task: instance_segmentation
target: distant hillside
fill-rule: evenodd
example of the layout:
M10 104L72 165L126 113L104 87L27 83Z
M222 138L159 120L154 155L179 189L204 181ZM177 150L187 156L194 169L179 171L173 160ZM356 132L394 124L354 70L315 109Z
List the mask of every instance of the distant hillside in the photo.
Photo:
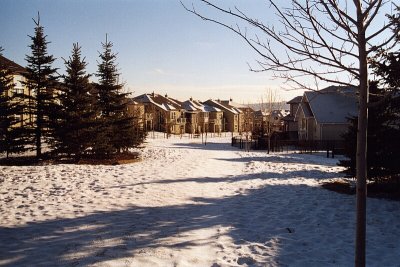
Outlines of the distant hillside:
M278 102L272 103L272 109L282 109L289 110L290 108L289 104L286 103L286 101L281 101L283 102ZM254 110L260 110L262 106L263 108L264 109L269 109L270 107L269 103L262 103L264 104L258 103L254 103L252 104L247 104Z

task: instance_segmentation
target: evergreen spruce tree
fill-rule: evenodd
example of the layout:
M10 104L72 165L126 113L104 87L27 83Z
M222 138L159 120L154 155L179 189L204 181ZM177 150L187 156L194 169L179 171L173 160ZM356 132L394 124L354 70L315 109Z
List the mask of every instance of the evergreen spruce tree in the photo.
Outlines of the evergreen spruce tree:
M56 60L53 56L48 54L47 49L47 45L51 42L47 42L43 27L40 24L40 18L38 13L38 20L33 19L35 25L35 34L30 37L33 43L29 46L31 50L31 55L26 55L27 67L27 85L31 93L31 107L28 108L35 114L34 126L35 136L36 157L41 159L42 153L42 146L44 140L49 144L54 143L54 130L58 112L57 95L57 88L59 85L57 82L57 69L52 67L52 63Z
M383 54L383 60L377 61L372 65L376 74L381 78L378 85L385 92L380 106L384 107L377 111L381 118L380 128L378 129L380 133L380 138L375 140L377 154L375 172L383 174L380 178L392 180L400 181L400 164L397 162L400 157L400 142L396 141L400 139L400 52Z
M370 108L369 112L368 135L368 153L367 162L369 179L377 182L386 181L391 181L400 179L400 166L397 161L400 157L400 143L395 140L400 140L400 75L400 53L393 53L386 56L384 60L380 63L375 63L373 66L375 74L382 79L378 81L374 81L370 83L370 102L374 103ZM356 172L356 162L355 164L356 149L357 117L349 118L351 125L348 131L344 136L346 147L345 153L348 159L340 161L339 165L346 167L345 173L350 177L354 177Z
M13 92L14 85L13 80L13 69L0 59L0 153L6 153L6 157L8 158L10 154L23 152L27 150L27 132L25 129L25 124L23 120L23 112L24 108L23 103L23 95ZM0 47L0 56L2 56L3 47Z
M127 98L127 94L122 92L123 86L119 81L119 75L116 62L116 54L111 51L113 44L107 40L107 34L105 43L102 43L103 52L99 53L100 61L98 64L98 70L96 74L99 80L96 88L98 96L99 113L100 115L99 121L101 125L97 134L96 146L94 146L94 150L97 155L104 156L110 156L115 153L133 146L134 133L133 124L133 118L128 115Z
M96 100L93 94L92 86L89 81L90 75L86 73L87 63L81 57L81 48L77 43L73 45L72 54L68 60L63 60L66 67L66 73L63 77L64 82L61 90L60 99L61 110L58 122L56 126L56 136L57 138L56 153L72 156L78 161L82 156L93 144L96 113Z

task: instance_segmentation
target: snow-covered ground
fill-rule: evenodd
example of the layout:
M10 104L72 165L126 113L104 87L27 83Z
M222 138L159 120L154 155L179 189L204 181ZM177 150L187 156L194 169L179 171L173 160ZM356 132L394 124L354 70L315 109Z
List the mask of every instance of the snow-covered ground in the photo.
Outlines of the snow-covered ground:
M206 146L201 143L201 139L194 139L173 137L169 139L160 138L150 139L141 153L143 160L137 163L115 166L59 165L12 167L0 166L0 266L214 266L353 266L355 226L355 196L344 195L322 189L321 182L341 177L335 159L328 159L321 155L314 155L290 153L267 154L262 151L245 152L231 147L229 137L209 138ZM367 266L400 266L400 203L376 199L368 199Z

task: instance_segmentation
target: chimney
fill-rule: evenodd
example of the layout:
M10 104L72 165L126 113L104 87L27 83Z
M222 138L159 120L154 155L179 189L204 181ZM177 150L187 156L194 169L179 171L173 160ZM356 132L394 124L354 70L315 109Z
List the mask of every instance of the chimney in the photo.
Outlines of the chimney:
M168 98L168 94L166 92L165 97Z
M155 92L153 90L152 95L152 97L155 97Z
M193 99L194 98L190 97L190 101L193 101Z

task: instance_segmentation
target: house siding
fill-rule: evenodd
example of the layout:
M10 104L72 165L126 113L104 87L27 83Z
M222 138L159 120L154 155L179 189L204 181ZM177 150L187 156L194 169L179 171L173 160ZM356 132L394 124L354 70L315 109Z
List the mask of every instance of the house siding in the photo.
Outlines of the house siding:
M347 132L349 125L350 124L321 124L319 128L320 135L320 140L341 140L343 139L342 135Z
M223 116L223 112L221 111L218 111L214 112L210 112L209 117L209 132L218 133L220 133L222 130Z

